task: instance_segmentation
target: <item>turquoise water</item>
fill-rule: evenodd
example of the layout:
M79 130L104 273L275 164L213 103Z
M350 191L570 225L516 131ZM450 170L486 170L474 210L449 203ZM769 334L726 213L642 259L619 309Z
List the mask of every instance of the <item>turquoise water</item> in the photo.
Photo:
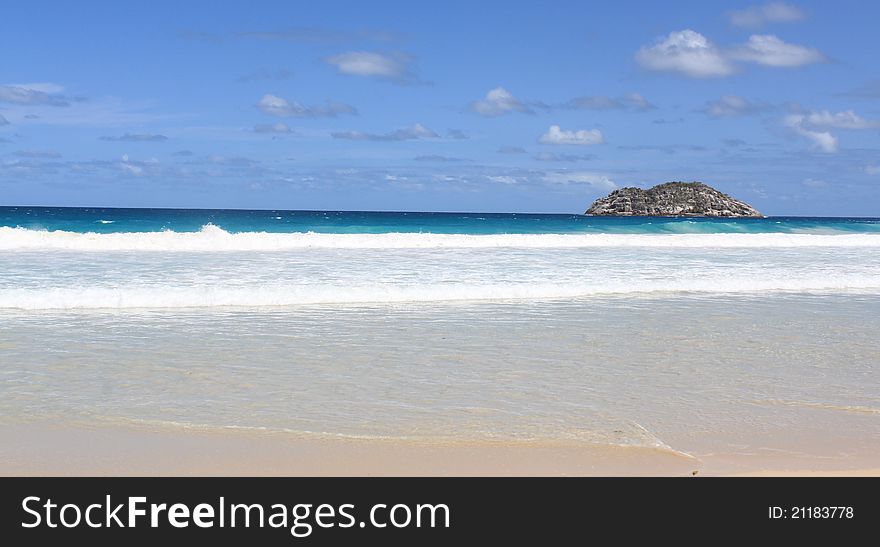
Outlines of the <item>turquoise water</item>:
M643 296L671 293L753 293L780 291L880 292L880 219L836 218L705 219L592 217L573 215L132 209L38 208L7 207L0 209L0 308L23 310L263 307L376 303L565 299L609 295Z
M209 223L231 233L246 232L371 234L400 232L407 233L468 234L562 234L595 233L644 234L709 233L880 233L880 218L846 218L782 217L726 219L654 217L594 217L560 214L380 212L223 210L88 208L0 207L0 226L40 230L102 233L172 231L193 233Z

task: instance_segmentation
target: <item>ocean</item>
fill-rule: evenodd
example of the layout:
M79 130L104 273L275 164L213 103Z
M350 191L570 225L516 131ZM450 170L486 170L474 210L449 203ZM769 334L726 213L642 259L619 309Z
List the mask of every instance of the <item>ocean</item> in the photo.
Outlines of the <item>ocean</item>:
M6 422L109 423L161 428L249 429L298 435L420 440L434 442L572 442L669 450L683 455L791 452L818 458L876 455L880 436L880 219L775 217L761 219L619 218L572 215L203 210L1 207L0 212L0 420Z

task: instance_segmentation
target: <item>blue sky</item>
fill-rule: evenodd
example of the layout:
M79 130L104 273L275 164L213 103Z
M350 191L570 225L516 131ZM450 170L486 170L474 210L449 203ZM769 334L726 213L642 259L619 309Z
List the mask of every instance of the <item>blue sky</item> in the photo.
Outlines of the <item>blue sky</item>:
M618 186L648 186L671 180L702 180L751 203L767 214L880 216L880 66L876 28L880 5L867 2L439 2L81 2L27 2L4 5L0 74L0 205L41 205L319 209L582 212L592 200Z

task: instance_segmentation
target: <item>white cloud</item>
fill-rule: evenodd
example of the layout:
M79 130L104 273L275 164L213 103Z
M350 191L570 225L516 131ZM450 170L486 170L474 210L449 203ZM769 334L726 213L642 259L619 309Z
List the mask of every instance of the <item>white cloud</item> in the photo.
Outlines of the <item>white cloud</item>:
M422 162L445 163L452 163L464 161L463 158L453 157L434 154L415 156L412 160Z
M813 188L819 188L827 186L827 183L823 180L819 179L808 178L802 181L802 183L805 186Z
M742 97L733 95L725 95L717 100L707 103L703 111L709 116L714 118L731 117L737 117L757 113L767 109L768 105L761 103L752 102Z
M836 153L838 150L838 139L828 131L817 131L809 128L805 125L806 116L802 114L793 114L785 117L784 124L795 133L810 140L816 149L826 153Z
M825 57L816 49L788 43L773 35L752 35L745 44L733 49L730 55L734 59L772 67L798 67L824 61Z
M491 181L495 182L508 185L513 185L518 184L517 179L511 176L507 175L490 175L486 177Z
M598 190L609 191L618 187L607 175L593 172L581 171L559 171L547 173L543 176L543 180L548 183L560 185L586 185Z
M603 135L599 129L569 131L563 130L559 125L552 125L545 134L539 138L539 143L548 144L589 145L600 144L604 142Z
M638 110L648 111L657 108L656 106L644 98L641 94L633 92L628 94L624 96L624 102L628 103L632 106Z
M68 106L71 102L68 98L58 95L64 88L56 84L50 83L33 83L29 84L14 84L0 85L0 102L24 105Z
M774 35L752 35L745 44L730 48L720 49L701 34L690 29L672 32L652 46L644 46L635 54L635 59L643 68L654 71L672 72L695 78L725 77L736 72L736 62L752 63L775 68L792 68L825 61L825 56L816 49L800 45L787 43Z
M591 155L562 154L558 154L547 152L541 152L534 156L537 161L554 162L570 162L587 161L595 158Z
M783 2L773 2L759 6L753 6L743 10L733 11L728 14L731 24L736 26L753 28L760 27L768 23L773 23L778 22L782 23L799 21L805 18L804 12L795 6L790 5Z
M367 141L397 141L439 138L439 135L435 132L418 123L409 127L400 129L387 133L380 134L355 131L335 132L330 134L333 138L338 139L358 140Z
M492 117L514 112L532 112L527 106L515 98L512 94L502 87L497 87L487 92L485 98L471 103L470 109L480 115Z
M256 105L262 111L269 114L280 116L290 115L288 113L292 110L301 110L305 108L297 103L292 104L285 99L269 94L265 94Z
M827 153L833 153L838 151L838 138L829 131L833 129L846 130L867 130L880 128L880 121L867 120L859 116L851 110L834 113L825 110L809 112L799 112L787 115L782 123L796 134L807 138L812 141L816 148Z
M616 110L631 109L641 111L648 111L658 108L645 99L641 94L633 92L617 98L603 95L585 96L577 97L563 104L562 108L574 109L597 110Z
M54 150L32 150L21 150L16 152L15 155L19 157L37 159L55 159L63 157L60 153Z
M207 159L209 163L220 165L239 166L250 166L255 164L256 162L249 158L241 156L226 156L218 154L210 154Z
M336 67L340 73L351 75L379 77L395 79L403 77L407 71L408 58L400 55L392 56L373 52L353 51L325 58L326 62Z
M136 176L142 175L144 171L143 168L138 166L127 163L121 163L120 166L122 170Z
M825 110L817 112L811 112L805 115L803 122L804 124L814 128L830 128L855 130L880 128L880 121L865 120L850 110L835 113Z
M103 136L99 137L100 140L114 142L161 142L169 140L167 136L159 134L151 134L147 133L139 134L126 133L120 136Z
M139 176L144 174L144 169L140 166L132 163L127 153L122 155L119 165L121 170L135 176Z
M869 175L880 175L880 165L870 165L865 167L865 173Z
M282 123L278 123L274 124L258 124L254 126L254 132L264 134L287 134L291 133L291 129L286 124Z
M703 78L727 76L734 72L734 68L728 61L719 49L700 33L688 29L681 31L675 31L651 46L642 47L635 55L635 59L642 67L652 71L673 72L696 78Z
M257 104L258 108L265 113L276 116L283 117L315 118L318 117L334 117L340 114L356 114L357 110L353 107L343 103L327 101L326 105L320 106L309 106L303 105L295 101L289 101L283 98L270 94L265 94Z
M148 101L129 102L113 97L106 96L98 98L85 99L53 94L42 96L42 89L62 89L54 84L27 84L37 86L35 94L28 94L27 102L20 102L4 111L12 123L57 126L104 127L128 129L132 127L147 126L180 118L178 114L156 112L154 104ZM15 96L20 98L20 94L16 91Z
M838 138L830 133L826 132L806 131L802 130L801 134L812 140L818 149L827 153L836 153L838 150Z
M566 104L571 108L577 109L598 110L605 110L620 109L624 107L623 103L611 97L605 96L581 96L573 99Z
M43 82L41 83L15 84L10 84L10 87L16 87L48 94L57 94L64 91L64 87L61 85L49 82Z

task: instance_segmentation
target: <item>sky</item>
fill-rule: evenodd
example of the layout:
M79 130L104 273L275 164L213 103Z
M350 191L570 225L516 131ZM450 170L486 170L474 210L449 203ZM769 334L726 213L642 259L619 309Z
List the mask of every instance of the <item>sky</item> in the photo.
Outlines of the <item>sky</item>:
M233 2L47 2L32 0L4 4L0 70L0 205L521 212L582 213L593 200L620 186L648 187L667 181L703 181L772 215L880 216L880 39L877 32L880 3L858 1L714 2L558 1L536 2Z

